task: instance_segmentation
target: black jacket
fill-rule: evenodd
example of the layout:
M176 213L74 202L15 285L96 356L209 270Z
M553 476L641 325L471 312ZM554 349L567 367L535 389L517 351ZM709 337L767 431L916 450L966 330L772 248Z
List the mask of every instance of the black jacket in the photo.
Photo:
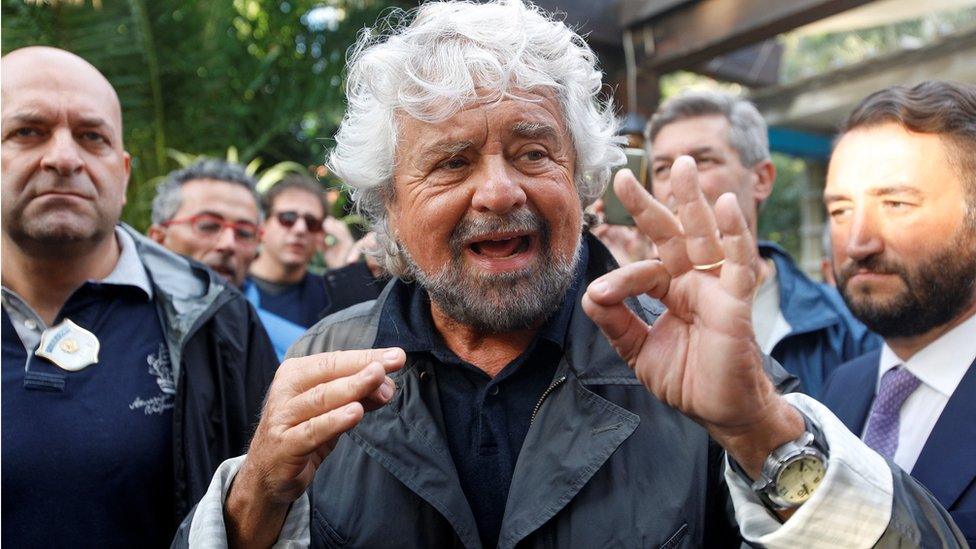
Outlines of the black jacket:
M175 504L174 525L178 524L206 491L213 473L222 461L245 452L259 418L264 398L278 364L271 343L254 310L239 292L201 264L170 252L124 225L135 241L137 252L152 281L156 303L170 356L177 388L174 409L173 443Z
M498 547L738 547L740 542L722 472L722 453L699 425L659 401L645 389L576 302L567 335L564 355L549 388L542 394L517 461L500 532ZM392 375L398 388L391 402L368 415L343 437L318 470L308 493L311 504L310 531L311 547L482 547L476 524L460 486L442 427L421 396L420 385L433 381L422 356L409 355L405 367ZM892 519L878 546L889 547L918 546L920 540L950 547L959 535L947 515L915 482L896 475ZM388 287L376 302L363 303L331 316L311 328L289 351L291 356L346 349L364 349L373 346L383 305L392 287ZM615 266L607 250L591 239L586 284ZM765 369L781 390L790 390L797 382L769 358ZM660 303L643 299L630 305L650 322L664 311ZM182 525L172 546L187 547L192 514Z
M565 353L549 388L543 395L518 459L499 538L499 547L658 547L738 546L739 540L722 471L722 453L702 427L651 396L579 306L577 298L566 339ZM476 524L460 487L443 432L420 396L419 384L431 382L425 359L411 355L406 365L395 377L399 389L391 403L369 415L345 437L319 469L309 493L312 502L311 535L312 547L481 547ZM323 321L296 343L290 354L371 347L385 294L376 303L360 305ZM591 239L586 282L578 289L615 266L607 250ZM650 300L630 303L650 322L664 310L662 304ZM770 361L782 387L794 387L796 382Z

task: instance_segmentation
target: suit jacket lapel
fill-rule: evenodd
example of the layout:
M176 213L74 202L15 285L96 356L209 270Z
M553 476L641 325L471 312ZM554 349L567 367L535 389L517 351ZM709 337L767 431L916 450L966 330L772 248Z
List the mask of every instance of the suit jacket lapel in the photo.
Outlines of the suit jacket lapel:
M976 477L976 459L971 458L976 455L976 361L969 368L951 397L927 440L911 474L935 495L938 500L946 509L950 509L964 490Z
M845 366L843 370L838 370L830 381L830 385L825 392L824 402L831 410L856 436L860 437L865 425L871 405L875 397L875 388L877 383L879 352L872 352Z

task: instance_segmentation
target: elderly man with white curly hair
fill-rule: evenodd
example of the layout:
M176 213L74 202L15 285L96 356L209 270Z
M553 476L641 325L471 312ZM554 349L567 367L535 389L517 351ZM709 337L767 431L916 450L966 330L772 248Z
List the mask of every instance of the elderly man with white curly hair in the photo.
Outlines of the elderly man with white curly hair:
M756 248L733 196L721 197L713 213L698 188L693 160L678 158L672 171L679 217L651 198L626 171L617 178L616 189L644 232L660 247L660 259L617 268L607 250L585 232L583 209L602 193L612 165L621 163L611 102L600 100L601 79L593 53L574 31L519 0L481 4L430 2L375 34L365 32L349 60L348 107L330 162L375 226L383 266L396 277L378 299L327 317L298 341L277 373L248 454L223 463L206 495L177 535L175 546L458 547L647 547L738 546L742 539L768 546L959 545L959 531L929 494L858 441L824 407L801 395L780 396L790 379L757 348L750 319Z

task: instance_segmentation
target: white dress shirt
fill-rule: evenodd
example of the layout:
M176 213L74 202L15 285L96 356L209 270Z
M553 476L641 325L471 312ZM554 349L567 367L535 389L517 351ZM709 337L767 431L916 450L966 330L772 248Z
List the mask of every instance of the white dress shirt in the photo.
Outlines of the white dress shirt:
M882 347L875 396L879 390L881 377L889 370L901 365L920 380L921 384L905 401L900 411L899 420L898 446L893 459L903 470L911 472L929 436L953 393L970 366L976 359L976 315L974 315L922 349L906 361L902 361L886 343Z
M772 274L763 281L757 291L753 304L753 325L757 340L763 353L768 355L779 342L791 333L792 328L783 314L780 305L780 289L776 275L775 267L773 265Z

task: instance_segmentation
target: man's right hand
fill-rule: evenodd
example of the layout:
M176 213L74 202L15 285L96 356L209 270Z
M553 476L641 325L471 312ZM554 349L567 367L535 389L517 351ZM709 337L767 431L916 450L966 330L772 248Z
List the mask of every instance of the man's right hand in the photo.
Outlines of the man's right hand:
M400 368L405 363L405 353L397 348L324 353L286 360L280 367L270 388L260 422L245 459L229 491L224 508L228 540L232 547L271 546L276 540L291 504L300 497L311 483L318 467L335 446L339 436L354 427L363 417L365 411L386 404L392 397L396 387L387 374Z

